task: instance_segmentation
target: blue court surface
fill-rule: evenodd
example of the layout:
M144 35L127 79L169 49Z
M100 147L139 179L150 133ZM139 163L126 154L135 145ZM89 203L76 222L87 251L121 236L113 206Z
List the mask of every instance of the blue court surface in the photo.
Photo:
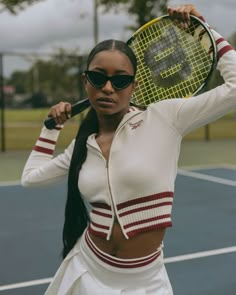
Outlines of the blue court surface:
M177 177L173 213L173 227L167 230L164 245L165 262L175 295L236 295L236 274L235 270L236 260L236 167L226 166L202 167L187 169L180 169ZM17 184L2 183L0 187L0 291L1 295L42 295L60 264L61 260L62 241L61 237L64 215L64 208L66 196L66 185L62 184L40 188L24 188Z

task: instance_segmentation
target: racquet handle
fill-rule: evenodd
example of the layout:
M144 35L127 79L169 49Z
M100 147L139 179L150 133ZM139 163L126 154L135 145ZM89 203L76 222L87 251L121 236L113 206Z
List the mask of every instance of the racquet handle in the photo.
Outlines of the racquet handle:
M71 117L72 117L80 113L90 106L90 103L88 99L84 99L84 100L78 102L72 105L71 110ZM56 125L56 123L53 118L47 118L44 122L45 127L48 129L54 129Z

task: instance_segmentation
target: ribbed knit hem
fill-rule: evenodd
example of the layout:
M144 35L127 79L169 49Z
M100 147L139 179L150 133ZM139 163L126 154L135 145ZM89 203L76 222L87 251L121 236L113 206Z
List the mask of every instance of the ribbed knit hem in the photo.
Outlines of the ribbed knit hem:
M151 263L157 259L160 256L161 252L161 247L159 248L153 253L147 256L139 258L131 259L123 259L114 257L100 250L93 242L89 236L88 230L85 235L85 241L87 245L94 254L102 261L112 266L114 266L120 268L136 268L145 266Z

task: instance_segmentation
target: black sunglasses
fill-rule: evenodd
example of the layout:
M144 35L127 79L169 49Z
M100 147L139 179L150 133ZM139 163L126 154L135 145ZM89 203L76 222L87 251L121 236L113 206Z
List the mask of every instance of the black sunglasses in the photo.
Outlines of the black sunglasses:
M97 88L101 88L105 86L108 80L109 81L110 81L114 89L119 90L123 89L129 86L134 80L134 76L130 75L120 75L108 76L102 73L95 71L88 71L88 70L84 72L86 76L86 77L90 84Z

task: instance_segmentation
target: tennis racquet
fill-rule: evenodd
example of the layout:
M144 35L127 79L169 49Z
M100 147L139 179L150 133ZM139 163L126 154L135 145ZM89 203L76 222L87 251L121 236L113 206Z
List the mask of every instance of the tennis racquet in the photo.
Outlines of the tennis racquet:
M186 29L181 28L172 21L168 14L147 23L138 29L126 43L133 49L138 61L138 69L136 78L139 82L131 99L131 103L142 106L147 106L151 103L166 99L177 98L187 98L195 95L202 91L207 83L216 64L217 60L217 53L215 41L209 28L202 20L194 16L190 16L190 26ZM86 109L90 105L87 98L72 105L72 112L71 116L78 114ZM52 129L56 126L52 117L43 122L48 129Z

